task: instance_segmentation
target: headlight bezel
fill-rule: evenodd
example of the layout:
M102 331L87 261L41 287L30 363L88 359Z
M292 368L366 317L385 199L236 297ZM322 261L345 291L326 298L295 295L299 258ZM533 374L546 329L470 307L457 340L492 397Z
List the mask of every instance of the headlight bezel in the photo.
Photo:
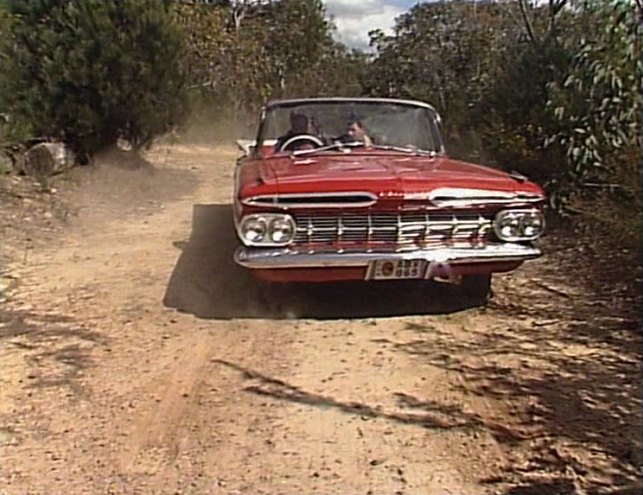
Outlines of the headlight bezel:
M545 224L545 219L541 210L533 208L528 209L507 209L499 211L495 216L493 223L494 232L498 239L508 242L523 242L536 240L544 234ZM540 229L533 234L529 235L525 234L525 219L536 219L540 225ZM517 222L517 233L512 235L505 235L502 228L508 226L502 221L509 218Z
M294 219L291 215L279 213L252 213L242 217L237 227L237 234L242 243L246 246L253 247L283 247L291 244L294 240L296 233L296 225ZM253 222L263 226L263 236L257 240L249 239L246 235L247 231L246 227ZM290 235L279 241L275 241L273 235L275 232L275 226L283 222L290 228Z

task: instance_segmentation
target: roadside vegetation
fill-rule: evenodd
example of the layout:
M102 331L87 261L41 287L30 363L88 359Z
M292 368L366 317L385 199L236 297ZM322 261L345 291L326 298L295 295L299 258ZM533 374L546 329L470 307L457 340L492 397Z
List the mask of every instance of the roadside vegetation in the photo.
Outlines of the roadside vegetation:
M639 250L641 228L641 131L643 8L640 0L551 0L535 4L526 0L486 1L456 0L417 4L397 19L392 33L371 32L371 53L355 51L333 40L334 27L320 0L225 1L95 0L0 0L0 135L5 169L14 151L36 139L61 140L80 157L88 157L125 139L135 152L170 131L179 134L207 126L211 137L230 138L249 133L262 102L271 98L326 95L385 96L420 99L433 103L443 117L446 141L456 156L523 172L547 188L552 213L582 231L630 253Z

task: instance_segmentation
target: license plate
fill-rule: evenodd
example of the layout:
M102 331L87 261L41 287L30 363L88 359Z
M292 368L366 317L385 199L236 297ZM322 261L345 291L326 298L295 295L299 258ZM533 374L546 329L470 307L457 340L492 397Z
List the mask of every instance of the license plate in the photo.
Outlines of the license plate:
M410 259L412 260L380 260L374 261L371 265L368 278L378 280L416 279L424 278L426 266L426 260Z

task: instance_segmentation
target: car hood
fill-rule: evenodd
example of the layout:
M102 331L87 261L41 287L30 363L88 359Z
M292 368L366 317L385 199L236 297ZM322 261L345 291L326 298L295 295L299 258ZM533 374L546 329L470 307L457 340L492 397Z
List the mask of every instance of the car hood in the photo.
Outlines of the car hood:
M264 194L267 189L281 195L293 194L366 192L381 198L426 199L438 190L440 194L488 197L496 192L500 196L520 195L531 196L544 196L540 187L524 178L491 168L442 157L433 157L401 154L353 153L340 156L325 156L273 157L261 160L257 171Z

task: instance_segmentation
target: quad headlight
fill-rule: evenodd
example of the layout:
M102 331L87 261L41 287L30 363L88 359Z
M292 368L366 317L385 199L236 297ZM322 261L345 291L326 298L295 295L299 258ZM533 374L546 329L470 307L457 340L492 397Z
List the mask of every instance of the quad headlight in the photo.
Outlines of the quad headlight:
M496 234L501 240L508 241L527 241L536 239L543 233L545 224L543 214L538 210L533 209L529 210L503 210L496 215L494 222L494 229Z
M289 244L294 239L296 227L293 219L290 215L267 213L265 214L253 214L245 216L241 221L238 228L238 233L241 240L246 246L283 246Z
M291 242L294 237L295 231L295 227L294 222L291 217L276 217L271 220L268 227L268 232L270 239L273 243L281 245L282 244Z

